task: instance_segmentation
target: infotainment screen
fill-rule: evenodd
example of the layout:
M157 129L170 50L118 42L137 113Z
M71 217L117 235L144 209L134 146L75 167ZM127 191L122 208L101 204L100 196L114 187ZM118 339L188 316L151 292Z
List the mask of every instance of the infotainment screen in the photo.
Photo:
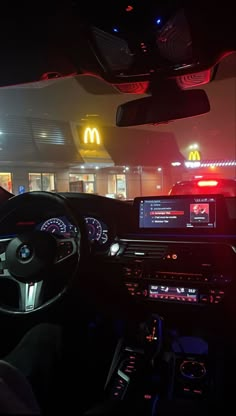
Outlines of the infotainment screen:
M215 229L217 220L216 215L216 198L211 196L207 197L185 196L187 197L171 197L139 198L138 204L139 224L139 229L175 229L198 228L204 228Z

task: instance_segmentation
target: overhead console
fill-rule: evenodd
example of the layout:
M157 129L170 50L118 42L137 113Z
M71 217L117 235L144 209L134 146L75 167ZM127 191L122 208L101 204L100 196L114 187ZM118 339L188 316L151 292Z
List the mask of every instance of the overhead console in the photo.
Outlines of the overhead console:
M224 197L219 195L207 195L201 196L190 195L186 196L144 197L135 199L134 203L135 221L133 233L119 239L110 252L110 261L115 264L121 264L122 272L122 278L130 294L136 296L145 301L199 305L213 304L217 305L223 301L227 290L233 278L236 265L236 253L235 244L236 238L233 234L232 220Z

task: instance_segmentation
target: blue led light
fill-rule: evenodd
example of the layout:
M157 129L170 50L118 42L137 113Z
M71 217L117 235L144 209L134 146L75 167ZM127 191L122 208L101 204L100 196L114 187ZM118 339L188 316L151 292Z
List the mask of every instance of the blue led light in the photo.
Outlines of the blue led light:
M161 18L157 18L156 20L156 24L159 25L161 24Z
M116 33L119 31L118 28L113 28L113 32L117 32Z

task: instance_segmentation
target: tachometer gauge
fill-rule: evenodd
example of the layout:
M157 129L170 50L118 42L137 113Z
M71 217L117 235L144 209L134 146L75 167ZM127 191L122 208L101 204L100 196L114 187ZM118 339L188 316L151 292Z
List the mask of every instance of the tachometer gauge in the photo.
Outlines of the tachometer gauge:
M87 227L89 241L99 241L102 235L102 226L100 222L96 219L92 217L86 217L85 220Z
M52 218L50 219L49 219L43 223L40 229L41 231L45 231L51 233L59 234L63 234L66 233L66 225L61 219L57 218Z

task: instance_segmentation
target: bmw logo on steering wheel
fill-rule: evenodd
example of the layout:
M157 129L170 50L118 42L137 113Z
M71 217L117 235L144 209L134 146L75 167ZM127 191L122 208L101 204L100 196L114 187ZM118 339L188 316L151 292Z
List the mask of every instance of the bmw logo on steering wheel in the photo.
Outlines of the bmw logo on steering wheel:
M24 244L19 248L18 255L18 259L22 261L26 261L30 260L30 259L32 256L32 251L28 244Z

